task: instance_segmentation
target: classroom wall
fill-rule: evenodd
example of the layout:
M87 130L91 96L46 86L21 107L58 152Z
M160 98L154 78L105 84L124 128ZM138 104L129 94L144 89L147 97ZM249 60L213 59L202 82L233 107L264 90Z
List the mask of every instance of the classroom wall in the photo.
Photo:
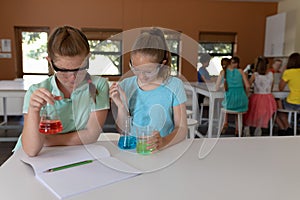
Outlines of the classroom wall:
M116 28L124 30L128 30L134 28L149 26L157 26L180 31L198 42L198 36L200 31L236 32L238 36L236 53L241 59L241 66L243 67L252 62L255 57L263 54L264 37L265 29L265 17L277 13L277 3L235 2L230 2L206 0L153 0L149 1L135 0L87 0L83 1L75 0L50 0L52 1L29 0L23 1L19 0L1 1L0 24L0 39L12 39L12 59L0 59L0 69L1 67L0 79L12 79L16 78L16 61L14 35L14 26L48 26L52 29L57 26L64 25L71 25L80 28L84 27L93 28ZM197 62L197 51L192 51L185 46L182 50L188 52L189 56L189 61L183 59L181 72L189 81L193 81L197 80L196 70L194 66ZM127 70L127 64L124 64L125 70Z

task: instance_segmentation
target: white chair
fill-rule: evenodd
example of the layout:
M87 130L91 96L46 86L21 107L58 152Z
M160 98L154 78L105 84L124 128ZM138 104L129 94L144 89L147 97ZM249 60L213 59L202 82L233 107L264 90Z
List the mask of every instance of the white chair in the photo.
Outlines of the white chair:
M270 136L272 136L273 130L273 124L274 126L273 121L273 117L271 117L270 120ZM276 119L276 112L274 115L274 119Z
M198 126L198 121L194 119L190 118L187 118L187 123L189 134L188 132L188 137L191 139L193 139L195 135L197 126Z
M205 121L203 120L208 121L208 118L204 118L203 116L203 112L204 106L208 107L210 105L208 104L201 103L200 106L200 111L199 124L202 124L202 121Z
M208 121L208 118L204 118L203 115L203 113L204 107L208 107L209 105L209 99L210 98L206 97L203 99L203 103L200 104L200 111L199 124L202 124L202 121Z
M197 129L198 125L198 121L194 119L190 118L187 118L188 134L188 138L192 138L191 139L195 138L195 135L199 137L200 138L204 138L204 137Z
M190 124L190 127L194 129L195 130L191 130L190 132L194 131L196 133L194 134L201 138L205 137L200 133L199 133L197 129L198 125L199 125L197 120L188 120L188 128ZM192 110L187 110L187 117L188 119L192 119L193 115L194 114ZM194 135L193 136L194 138Z
M275 123L275 120L277 116L277 112L275 112L272 117L271 116L269 123L270 123L269 127L270 125L270 136L273 136L273 127Z
M277 109L277 113L278 112L288 113L288 121L290 125L291 121L292 114L294 117L294 123L293 121L294 125L294 136L298 135L297 134L297 115L298 111L294 110L281 109Z
M187 119L188 118L192 118L193 112L192 110L186 110Z
M120 134L118 133L101 133L98 139L98 141L118 141L120 136Z
M227 110L224 108L222 108L221 111L220 115L219 124L218 135L216 136L220 136L222 130L225 117L226 114L234 114L238 115L238 136L241 137L242 135L243 118L243 114L246 112L239 112L235 111Z

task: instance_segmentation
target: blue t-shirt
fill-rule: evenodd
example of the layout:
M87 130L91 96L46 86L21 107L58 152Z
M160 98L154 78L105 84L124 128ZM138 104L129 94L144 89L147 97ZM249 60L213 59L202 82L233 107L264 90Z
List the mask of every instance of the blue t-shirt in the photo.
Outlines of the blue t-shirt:
M137 78L138 77L134 76L129 78L124 79L120 84L121 87L125 92L127 98L129 111L131 116L133 117L133 127L140 127L150 126L155 130L159 131L161 136L163 137L169 134L173 131L174 127L173 114L173 107L181 104L186 102L186 96L183 84L181 80L175 77L170 77L162 84L156 88L152 90L146 91L140 89L137 83ZM132 132L135 133L135 128L133 128Z
M200 67L198 71L198 82L204 82L202 79L202 77L203 75L206 80L210 80L210 76L206 68L204 67Z

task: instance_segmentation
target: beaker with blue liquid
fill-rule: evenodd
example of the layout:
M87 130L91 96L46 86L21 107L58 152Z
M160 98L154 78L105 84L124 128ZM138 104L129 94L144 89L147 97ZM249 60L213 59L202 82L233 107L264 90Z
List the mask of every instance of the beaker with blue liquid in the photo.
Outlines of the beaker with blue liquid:
M131 130L132 131L131 124L132 126L132 117L130 116L128 116L125 121L123 133L121 135L118 142L118 147L122 149L135 149L136 147L136 137L132 134Z

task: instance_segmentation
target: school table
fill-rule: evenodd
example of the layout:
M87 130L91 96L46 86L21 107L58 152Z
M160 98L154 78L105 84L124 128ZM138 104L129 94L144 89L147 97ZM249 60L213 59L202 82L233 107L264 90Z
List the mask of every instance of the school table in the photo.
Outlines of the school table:
M127 200L138 199L148 200L163 199L181 200L186 199L202 199L209 200L222 199L226 200L237 199L249 200L262 199L283 200L281 199L298 200L300 195L300 170L300 137L295 136L277 137L269 137L225 138L215 138L189 139L153 155L143 156L119 150L114 142L101 142L110 152L114 156L136 167L148 169L148 172L126 180L68 198L74 200L119 199ZM19 150L0 167L0 177L1 199L17 200L21 199L40 200L52 200L57 198L35 178L31 167L20 161Z
M215 108L217 107L216 102L217 99L223 99L224 97L224 89L220 89L219 91L216 91L215 87L215 83L206 83L190 82L186 82L185 85L185 89L193 92L192 99L193 97L192 108L193 112L196 113L195 118L196 119L198 119L198 107L197 94L201 94L207 97L209 97L209 111L208 130L207 132L208 138L211 138L213 133L213 127L217 128L219 126L215 125L214 127L214 119L219 117L214 117L214 115L219 115L219 113L215 113ZM281 99L286 98L289 92L288 87L287 89L286 87L284 91L279 91L278 86L279 85L274 85L272 93L275 98L279 98Z
M17 98L21 99L21 102L23 102L23 98L29 86L29 85L22 80L1 80L0 83L0 98L2 98L3 120L0 124L0 129L22 129L22 125L9 125L7 124L8 120L8 107L7 109L8 104L8 100ZM16 141L18 137L0 137L0 141ZM22 108L22 105L15 105L15 107L19 107ZM22 115L22 110L20 110L18 115Z

